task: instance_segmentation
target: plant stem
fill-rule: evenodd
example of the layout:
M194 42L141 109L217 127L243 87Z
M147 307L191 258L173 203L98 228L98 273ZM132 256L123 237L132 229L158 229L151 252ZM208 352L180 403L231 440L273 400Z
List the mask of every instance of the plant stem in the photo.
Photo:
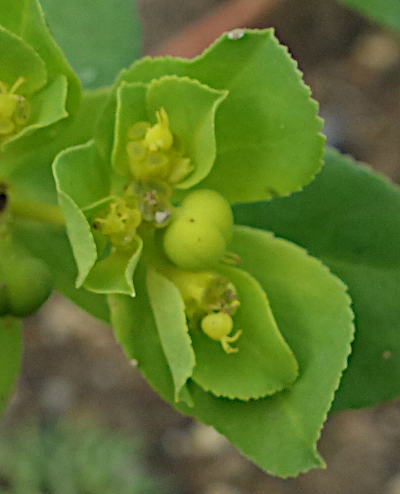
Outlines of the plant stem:
M11 211L15 216L33 220L36 221L57 226L65 226L65 219L59 206L41 202L33 201L13 195L10 195L10 207Z

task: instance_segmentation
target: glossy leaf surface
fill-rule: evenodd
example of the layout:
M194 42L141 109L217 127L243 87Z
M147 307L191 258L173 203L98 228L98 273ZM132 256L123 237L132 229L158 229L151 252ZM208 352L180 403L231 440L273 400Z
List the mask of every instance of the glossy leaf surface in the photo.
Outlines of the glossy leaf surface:
M316 449L316 443L347 360L353 335L352 314L344 285L318 261L308 256L301 248L263 232L242 227L236 229L232 248L243 258L243 267L255 277L269 296L273 313L284 336L293 350L299 363L299 377L292 388L267 398L246 402L218 398L204 391L192 382L188 387L193 399L194 407L177 406L179 410L214 426L239 448L247 456L264 469L276 475L292 476L323 463ZM109 297L112 321L118 339L129 357L138 360L139 368L154 387L165 399L173 403L174 399L173 382L162 349L143 281L143 272L139 270L136 282L138 296L134 299L120 296Z
M191 335L196 356L196 366L193 373L193 380L206 391L210 391L217 396L222 396L233 399L247 400L271 395L287 387L294 382L298 374L298 367L295 357L280 332L273 315L267 295L257 281L244 270L226 267L218 270L230 280L236 288L241 305L233 318L234 324L232 334L239 330L243 331L242 336L232 345L238 349L238 353L226 354L219 342L213 341L201 331L192 331Z
M307 248L311 254L323 260L330 269L348 285L356 316L357 332L350 361L335 399L333 410L368 406L396 397L400 392L400 308L398 295L400 283L400 189L383 177L347 158L331 150L326 154L326 164L314 183L303 191L288 198L275 200L268 204L240 205L235 208L237 221L241 223L270 230Z
M244 31L241 39L231 40L228 35L224 35L199 57L189 60L168 57L151 59L147 57L137 62L129 70L121 72L120 81L149 83L166 75L187 76L218 90L228 90L229 94L218 110L216 117L217 158L212 171L199 186L219 190L230 202L259 200L287 194L299 189L311 181L321 165L324 138L320 135L321 121L317 116L317 105L310 97L310 89L304 85L295 63L289 56L286 48L279 44L272 30L254 31ZM106 154L110 145L110 130L108 122L113 119L116 102L115 97L110 100L98 133L105 144Z
M148 269L147 275L146 284L153 313L162 347L172 375L174 383L174 398L176 402L180 401L179 395L187 381L192 375L195 364L195 357L187 327L186 318L183 301L178 290L172 282L153 269Z

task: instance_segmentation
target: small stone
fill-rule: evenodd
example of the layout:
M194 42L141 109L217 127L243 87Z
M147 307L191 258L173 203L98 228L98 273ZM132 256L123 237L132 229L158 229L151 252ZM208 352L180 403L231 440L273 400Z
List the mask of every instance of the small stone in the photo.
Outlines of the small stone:
M228 38L231 40L238 40L243 38L245 34L245 30L241 28L237 28L228 32Z

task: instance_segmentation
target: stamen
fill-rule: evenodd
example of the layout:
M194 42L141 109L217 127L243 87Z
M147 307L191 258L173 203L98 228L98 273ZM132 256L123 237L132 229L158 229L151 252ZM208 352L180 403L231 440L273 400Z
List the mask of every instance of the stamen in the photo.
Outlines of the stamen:
M104 217L97 217L94 221L93 228L97 229L104 235L109 236L111 243L116 246L121 247L127 247L133 244L136 237L136 231L142 220L141 214L137 208L129 204L127 200L120 198L110 203L108 214Z
M147 131L145 138L146 143L148 147L151 151L166 150L170 149L173 143L173 136L170 130L169 125L169 121L168 116L164 108L162 108L156 112L157 123Z
M9 94L15 94L15 93L21 85L25 83L25 81L26 81L24 77L19 77L12 87L9 91Z
M25 81L24 77L19 77L10 90L6 83L0 81L0 136L6 137L14 133L18 130L18 127L25 125L29 119L30 115L30 106L27 100L22 95L15 94L18 89Z
M128 141L126 147L128 166L135 180L162 180L170 184L174 185L180 182L184 179L193 171L194 167L189 158L184 156L183 143L181 139L171 131L168 116L164 108L162 108L156 112L157 123L152 126L149 122L144 121L140 121L132 125L127 132L127 137Z
M232 252L226 252L223 257L222 260L225 264L234 265L241 265L243 261L242 262L242 258L238 255Z

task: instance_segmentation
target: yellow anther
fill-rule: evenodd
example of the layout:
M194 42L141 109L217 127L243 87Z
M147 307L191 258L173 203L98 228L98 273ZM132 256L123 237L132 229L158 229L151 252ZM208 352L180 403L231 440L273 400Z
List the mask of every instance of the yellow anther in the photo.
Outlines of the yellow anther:
M231 316L223 312L207 314L201 321L201 328L205 334L212 339L221 343L222 347L226 353L234 353L238 352L238 348L231 347L230 344L238 340L242 332L241 330L237 331L233 336L229 336L233 328L233 322Z
M130 246L136 237L136 230L141 223L142 219L140 211L135 207L128 204L127 200L120 198L110 203L108 214L104 217L97 217L94 222L94 227L99 229L102 234L109 236L111 243L117 246Z
M19 95L18 99L14 114L14 119L17 125L21 126L26 124L29 119L30 115L30 106L26 99L20 96Z
M15 94L18 89L26 80L21 76L10 89L6 83L0 81L0 136L5 136L13 134L17 129L17 127L26 124L30 115L30 106L26 99L22 96Z
M151 126L149 122L143 121L139 121L131 126L128 130L127 135L128 139L134 141L139 141L145 138L146 134L150 127Z
M156 111L156 118L157 122L152 126L149 122L144 121L140 121L132 125L127 132L127 143L126 147L127 157L127 163L134 179L140 181L152 180L165 182L173 186L183 180L193 171L194 167L190 159L184 155L183 143L180 137L172 133L170 128L168 116L164 108Z
M145 141L148 147L151 151L166 150L170 149L173 143L173 136L169 126L169 121L168 116L164 108L162 108L156 112L157 123L146 131Z

